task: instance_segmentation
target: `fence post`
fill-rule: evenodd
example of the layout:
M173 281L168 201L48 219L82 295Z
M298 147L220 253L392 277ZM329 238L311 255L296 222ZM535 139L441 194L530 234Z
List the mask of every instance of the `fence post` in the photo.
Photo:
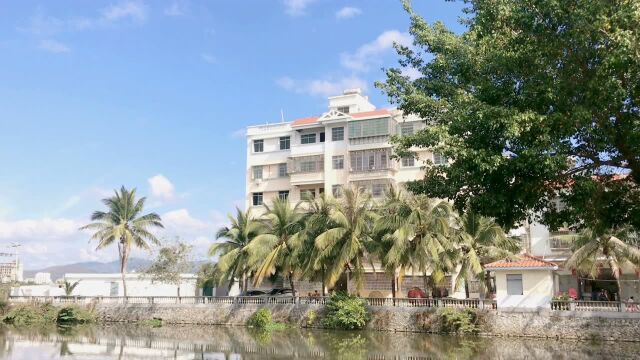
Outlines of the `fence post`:
M626 312L626 306L625 302L621 301L619 303L618 311L621 312Z
M576 303L572 301L570 301L569 304L569 310L572 311L576 311Z
M485 306L483 298L482 300L481 298L478 302L478 309L483 310L484 310Z

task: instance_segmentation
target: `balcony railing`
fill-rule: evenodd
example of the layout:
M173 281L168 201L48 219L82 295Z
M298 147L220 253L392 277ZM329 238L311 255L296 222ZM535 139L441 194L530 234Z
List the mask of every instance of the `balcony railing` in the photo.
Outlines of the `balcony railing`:
M554 300L550 303L551 310L560 311L594 312L638 312L638 304L615 301L576 301Z

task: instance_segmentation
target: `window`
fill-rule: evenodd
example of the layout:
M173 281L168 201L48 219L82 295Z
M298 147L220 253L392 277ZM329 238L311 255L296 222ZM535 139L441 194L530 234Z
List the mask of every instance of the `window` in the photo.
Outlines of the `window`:
M254 166L253 169L253 178L254 180L263 179L263 167L261 166Z
M287 163L281 163L279 164L278 165L278 176L281 177L286 177L287 175Z
M389 118L381 118L379 119L361 120L349 122L349 139L380 136L389 135Z
M253 148L255 153L263 152L264 150L264 140L260 139L261 140L254 140L253 143Z
M415 159L412 157L403 157L401 160L403 168L404 167L411 167L415 166Z
M381 197L384 195L385 187L386 189L386 184L382 183L373 183L372 186L372 196L378 198L376 197Z
M344 167L344 156L340 155L338 156L333 156L332 159L332 168L335 169L343 169Z
M389 161L390 149L371 149L373 150L355 151L350 152L350 171L364 171L383 170L389 168Z
M342 186L340 185L332 185L332 194L334 198L340 198L342 195Z
M289 191L287 190L283 190L285 191L279 191L278 194L278 198L281 200L287 200L289 196Z
M301 190L301 198L302 200L311 199L315 198L315 189L308 189L306 190Z
M344 127L334 127L336 128L332 128L332 141L343 141L344 139Z
M315 161L304 161L300 162L300 172L315 172L316 170L316 166L317 162Z
M286 136L284 137L280 137L280 150L286 150L290 149L290 136Z
M414 128L413 123L409 122L405 122L400 124L400 134L401 136L405 136L414 134Z
M316 134L314 133L310 134L302 134L301 137L301 144L308 144L315 143L316 141Z
M325 132L321 132L319 135L319 142L323 143L324 141L325 143Z
M338 108L337 106L337 111L345 114L349 114L349 106L339 106Z
M252 202L253 206L258 206L263 204L263 194L262 192L258 192L256 193L252 193Z
M506 275L507 285L507 294L510 295L523 295L523 291L522 274L508 274Z
M447 165L448 163L448 159L443 155L439 153L433 153L433 161L435 165Z

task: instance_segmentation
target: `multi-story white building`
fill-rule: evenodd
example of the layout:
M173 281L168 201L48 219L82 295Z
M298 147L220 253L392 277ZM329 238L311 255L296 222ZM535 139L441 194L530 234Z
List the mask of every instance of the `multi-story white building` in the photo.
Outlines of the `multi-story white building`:
M339 197L341 189L346 186L363 187L370 191L374 198L383 196L389 186L420 178L424 175L422 168L427 160L439 164L447 161L442 157L423 150L417 153L417 158L393 159L389 136L410 134L423 127L424 123L415 117L404 117L398 109L377 109L359 89L345 90L343 95L329 98L328 111L323 114L281 123L251 126L247 130L246 208L256 208L259 213L262 206L276 198L286 198L295 203L304 198L304 194L315 196L330 190L334 196Z

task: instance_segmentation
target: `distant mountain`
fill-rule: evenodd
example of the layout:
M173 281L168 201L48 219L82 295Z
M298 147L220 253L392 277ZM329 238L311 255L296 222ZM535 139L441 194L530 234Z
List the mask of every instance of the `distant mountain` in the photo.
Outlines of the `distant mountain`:
M34 277L37 272L46 272L51 273L51 279L55 281L55 280L63 277L65 273L120 273L120 264L119 260L108 262L82 262L63 265L53 266L36 270L24 270L24 278ZM128 272L139 271L150 265L151 261L146 259L136 258L130 258L128 262L127 269Z
M119 260L108 262L82 262L63 265L53 266L36 270L24 270L24 278L34 277L37 272L46 272L51 273L51 279L54 281L63 277L65 273L120 273L120 264ZM127 272L140 272L150 265L151 261L146 259L136 258L132 258L128 259ZM193 261L193 272L197 272L201 265L207 261Z

